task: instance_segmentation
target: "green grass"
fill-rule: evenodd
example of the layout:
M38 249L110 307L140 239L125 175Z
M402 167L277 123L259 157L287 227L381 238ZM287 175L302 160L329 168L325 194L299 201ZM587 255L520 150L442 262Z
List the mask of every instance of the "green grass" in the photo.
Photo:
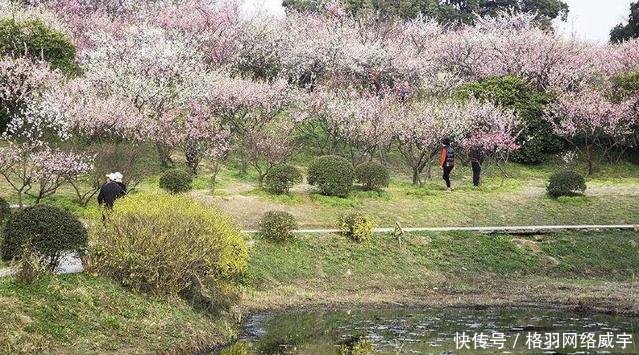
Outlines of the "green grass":
M191 307L180 301L162 301L131 293L103 278L96 278L86 275L75 275L48 278L27 286L18 283L11 278L0 278L0 354L102 354L111 353L144 354L181 348L186 349L204 345L210 345L224 340L230 333L223 321L214 321L207 315L195 312Z
M309 235L301 236L289 244L274 244L258 238L251 249L251 258L244 284L252 288L267 288L272 285L293 284L325 284L336 289L353 289L375 287L408 287L421 284L432 274L474 278L489 275L513 278L519 276L546 276L568 278L598 277L625 280L639 272L639 234L631 231L612 231L597 233L578 232L552 234L534 237L516 237L504 235L489 235L466 233L435 233L407 235L401 242L388 235L377 235L371 240L362 244L355 243L342 236L334 235L317 236Z
M639 166L628 163L600 164L594 174L587 178L588 189L585 196L551 199L544 193L548 177L562 165L556 160L535 166L525 166L511 163L504 166L507 177L493 164L484 166L482 187L473 188L470 168L461 164L453 173L454 193L445 193L437 166L432 169L432 179L426 179L421 187L413 186L401 161L394 161L390 165L393 169L391 184L384 192L363 191L356 187L347 198L321 196L313 187L297 185L288 195L273 195L257 186L255 172L251 169L241 175L237 161L232 161L219 172L213 191L209 170L204 162L200 174L195 178L193 196L218 207L236 220L242 228L254 229L260 216L267 210L285 210L293 213L302 228L333 227L340 216L351 211L361 211L375 219L380 226L391 226L398 222L405 226L466 226L558 224L605 224L638 223L639 206L636 202L639 191ZM98 208L94 198L86 208L79 205L75 200L73 192L68 186L63 186L57 194L43 202L62 207L83 218L96 215ZM142 181L133 193L157 193L159 175L155 174ZM16 196L4 181L0 181L0 194L12 203L16 203ZM575 169L583 172L586 166L581 162ZM303 168L306 160L296 161ZM177 165L182 165L176 157Z
M340 215L352 211L361 211L371 216L382 226L392 226L397 220L404 226L467 226L565 224L611 224L638 223L636 217L639 213L639 205L635 202L639 194L639 167L629 164L604 166L588 179L588 189L585 196L550 198L545 193L546 181L556 167L551 163L532 167L513 164L507 166L509 177L503 180L495 166L486 166L484 183L479 189L472 186L470 169L462 165L454 174L455 192L449 193L445 192L437 171L433 171L433 178L420 187L412 185L408 177L397 171L393 174L391 185L382 192L368 192L357 188L345 198L319 195L312 187L302 186L285 195L273 195L259 188L251 181L237 178L227 171L223 177L225 188L215 192L225 198L213 202L232 217L239 216L236 221L246 228L254 228L258 216L266 210L286 210L294 214L300 226L307 228L320 227L333 227Z

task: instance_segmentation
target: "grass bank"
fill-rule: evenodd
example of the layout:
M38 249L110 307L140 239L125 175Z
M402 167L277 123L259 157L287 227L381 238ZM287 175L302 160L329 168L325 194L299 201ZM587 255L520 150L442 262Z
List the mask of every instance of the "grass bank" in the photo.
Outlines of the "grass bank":
M0 354L140 354L188 351L225 341L231 330L224 322L195 311L190 306L179 300L167 302L131 293L106 279L79 274L62 276L41 280L32 285L24 286L7 277L0 279Z
M389 235L379 235L365 244L356 244L338 235L302 236L287 245L273 244L258 238L252 246L249 270L244 280L245 296L244 304L247 309L254 310L307 307L333 307L365 305L426 305L433 306L530 305L584 307L613 312L639 312L639 233L630 231L612 231L608 232L571 232L531 236L489 235L465 233L451 233L409 234L400 242Z

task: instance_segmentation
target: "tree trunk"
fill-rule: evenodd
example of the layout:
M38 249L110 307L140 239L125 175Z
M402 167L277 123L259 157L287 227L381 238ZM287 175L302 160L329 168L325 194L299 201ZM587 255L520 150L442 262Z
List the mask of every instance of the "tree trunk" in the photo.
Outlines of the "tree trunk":
M170 156L170 148L160 143L156 143L156 148L160 162L161 166L164 168L168 168L173 166L173 162Z
M197 142L193 141L194 140L189 140L186 144L185 154L186 162L188 168L193 175L197 175L198 168L200 161L199 153L198 151Z
M594 170L593 157L592 149L591 146L587 145L586 147L586 151L588 164L588 174L589 176L593 174Z
M413 169L412 182L414 186L421 186L422 184L422 180L421 182L419 167L413 167Z

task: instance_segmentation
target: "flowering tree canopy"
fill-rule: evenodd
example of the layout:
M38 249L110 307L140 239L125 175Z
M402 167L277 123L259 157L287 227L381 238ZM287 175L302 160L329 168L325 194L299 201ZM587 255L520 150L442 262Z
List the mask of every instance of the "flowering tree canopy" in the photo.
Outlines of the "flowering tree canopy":
M600 147L606 155L612 149L628 143L629 138L633 136L637 121L637 114L633 109L636 100L627 99L617 103L611 101L604 91L598 90L591 86L585 86L574 92L566 92L561 95L554 106L549 111L549 117L557 133L573 143L577 140L581 140L588 160L589 174L593 173L594 147Z

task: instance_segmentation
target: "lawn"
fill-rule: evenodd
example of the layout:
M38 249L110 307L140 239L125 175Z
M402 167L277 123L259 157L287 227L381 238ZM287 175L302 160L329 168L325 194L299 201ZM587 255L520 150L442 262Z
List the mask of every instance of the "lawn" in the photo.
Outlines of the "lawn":
M245 228L255 228L261 215L268 210L285 210L294 215L301 227L334 227L339 216L350 211L361 211L373 217L380 226L393 226L397 220L404 226L488 226L511 225L574 224L610 224L639 223L633 216L639 215L639 167L629 164L622 164L605 167L587 180L588 186L585 196L550 198L545 194L545 185L553 170L552 164L533 167L508 164L509 177L504 180L495 168L488 166L482 188L472 187L470 168L462 166L455 171L453 184L457 189L451 193L444 191L442 182L436 176L420 187L412 186L408 176L395 172L390 186L382 192L363 191L357 188L346 198L320 196L311 185L297 185L289 195L273 195L259 188L250 176L241 178L232 170L224 170L220 176L221 184L212 195L210 190L199 190L192 193L195 198L219 207Z
M223 321L193 310L190 306L179 300L170 301L158 300L129 292L106 279L78 274L45 279L28 286L21 285L12 278L0 278L0 353L5 354L146 354L156 352L182 350L192 352L201 347L212 345L226 340L231 330Z
M398 221L404 226L489 226L512 225L575 224L627 224L639 223L635 216L639 216L639 166L628 163L601 165L599 170L587 179L588 188L585 196L554 198L546 196L545 187L548 178L556 168L556 162L532 167L515 164L507 164L507 178L494 166L486 166L484 173L483 185L478 188L472 187L470 167L460 165L453 174L455 190L451 193L445 192L439 177L435 176L420 187L411 185L409 178L399 166L394 166L390 186L382 192L363 191L358 187L346 198L322 196L311 186L299 183L288 195L273 195L257 186L255 176L251 174L241 176L231 164L220 172L215 189L211 189L210 178L206 169L195 178L191 195L195 199L217 207L229 215L243 228L251 229L256 227L261 215L268 210L285 210L294 215L301 227L334 227L339 216L351 211L361 211L373 217L380 226L392 226ZM97 204L93 200L86 209L74 202L73 190L64 185L58 193L44 202L64 207L81 217L93 216L97 211ZM153 175L138 185L134 193L153 193L158 191L159 175ZM16 198L3 180L0 184L0 194L15 204ZM432 174L440 174L435 167Z

